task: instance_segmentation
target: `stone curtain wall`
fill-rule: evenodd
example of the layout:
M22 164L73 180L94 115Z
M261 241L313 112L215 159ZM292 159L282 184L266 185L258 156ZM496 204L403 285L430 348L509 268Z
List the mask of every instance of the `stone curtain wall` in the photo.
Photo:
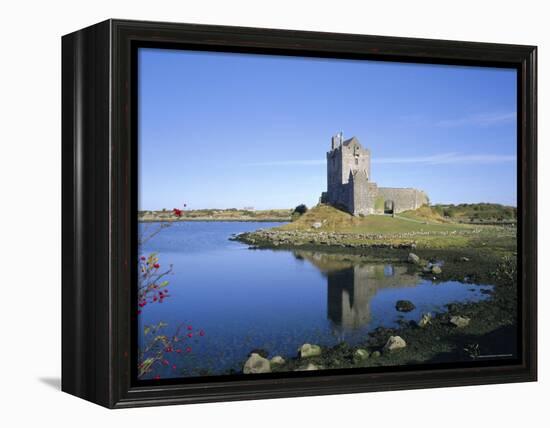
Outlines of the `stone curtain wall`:
M397 213L409 210L414 210L428 203L427 195L422 191L411 188L390 188L378 187L378 194L386 201L391 199L394 203L394 212Z
M368 211L367 214L373 214L377 213L376 210L376 201L378 197L378 187L376 183L370 182L368 184L367 182L366 202L366 206Z

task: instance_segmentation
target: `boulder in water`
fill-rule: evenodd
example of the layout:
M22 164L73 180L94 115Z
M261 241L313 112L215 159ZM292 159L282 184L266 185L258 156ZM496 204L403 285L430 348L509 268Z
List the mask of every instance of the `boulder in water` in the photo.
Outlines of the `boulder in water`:
M406 300L398 300L395 306L397 311L404 312L409 312L415 309L415 305L410 301Z
M270 373L271 371L270 361L256 353L252 353L246 362L243 368L243 373L247 374Z

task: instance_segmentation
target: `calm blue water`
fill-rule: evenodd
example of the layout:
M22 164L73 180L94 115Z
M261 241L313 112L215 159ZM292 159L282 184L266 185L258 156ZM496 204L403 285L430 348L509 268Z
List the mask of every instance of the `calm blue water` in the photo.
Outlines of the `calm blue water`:
M422 279L404 265L363 265L344 257L320 253L264 250L249 250L247 246L227 239L231 234L272 227L278 223L226 222L179 222L163 230L142 247L141 254L158 253L161 269L173 264L173 272L168 278L170 296L161 304L148 304L139 317L139 328L162 321L167 323L166 334L180 324L192 325L193 330L203 329L206 335L189 339L181 347L191 346L192 351L184 355L168 354L169 364L156 372L163 377L193 376L206 368L211 374L224 373L231 369L239 370L250 351L257 348L265 349L271 355L294 356L298 347L307 342L330 346L344 340L352 344L365 338L367 332L379 326L394 327L400 319L420 319L421 313L444 311L444 305L451 302L477 301L488 298L481 290L490 290L491 286L464 284L457 282L436 283ZM410 300L417 306L414 311L405 314L395 311L395 302L400 299ZM154 228L155 224L140 224L141 228Z

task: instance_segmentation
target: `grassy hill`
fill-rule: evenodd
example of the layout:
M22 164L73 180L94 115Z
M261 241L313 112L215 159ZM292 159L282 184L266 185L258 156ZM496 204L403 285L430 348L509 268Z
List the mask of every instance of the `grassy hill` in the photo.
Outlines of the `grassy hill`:
M511 225L489 225L467 224L453 221L442 216L437 211L427 207L402 213L394 217L387 215L354 216L328 205L321 204L314 207L291 222L277 227L240 234L236 239L257 247L302 248L337 248L356 249L389 247L394 248L440 249L461 248L492 248L495 252L508 254L515 249L516 228Z
M328 205L320 204L307 212L291 223L282 226L276 229L283 230L310 231L314 228L319 231L347 233L394 233L417 232L433 232L451 231L469 228L471 226L449 222L428 207L423 207L418 210L405 212L395 217L384 215L371 215L363 217L357 217Z
M450 204L440 204L434 205L430 208L443 218L455 221L473 223L491 223L514 222L517 218L517 208L500 204L484 203L478 203L476 204L460 204L456 205Z

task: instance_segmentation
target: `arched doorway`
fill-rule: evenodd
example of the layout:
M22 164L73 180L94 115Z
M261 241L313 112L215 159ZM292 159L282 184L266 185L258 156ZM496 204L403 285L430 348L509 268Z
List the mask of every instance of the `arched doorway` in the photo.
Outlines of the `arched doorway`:
M384 205L384 213L387 214L394 214L394 201L392 200L385 200Z

